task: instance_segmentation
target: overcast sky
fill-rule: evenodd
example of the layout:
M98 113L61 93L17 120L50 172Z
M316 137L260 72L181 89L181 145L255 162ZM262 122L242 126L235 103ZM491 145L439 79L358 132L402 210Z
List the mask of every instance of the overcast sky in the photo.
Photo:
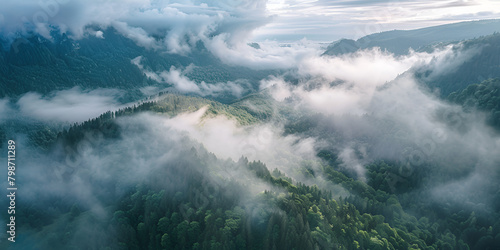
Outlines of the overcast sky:
M500 18L500 0L442 0L438 1L418 0L401 0L397 1L379 0L306 0L302 1L284 0L133 0L26 0L20 1L2 0L0 11L0 34L11 38L34 31L49 39L57 26L60 31L72 33L75 39L91 34L104 39L103 33L95 28L104 29L112 27L144 47L166 47L172 52L184 53L199 40L223 43L230 46L251 41L275 40L281 42L296 41L305 38L309 40L330 42L342 38L358 38L372 33L396 29L412 29L469 20ZM159 43L158 37L162 38Z
M254 32L254 39L258 40L271 39L286 41L291 41L301 39L305 37L310 40L325 41L330 41L342 38L358 38L372 33L396 29L412 29L462 21L500 18L500 0L440 0L436 1L422 0L312 0L299 1L279 0L270 0L267 4L267 9L275 17L272 22Z

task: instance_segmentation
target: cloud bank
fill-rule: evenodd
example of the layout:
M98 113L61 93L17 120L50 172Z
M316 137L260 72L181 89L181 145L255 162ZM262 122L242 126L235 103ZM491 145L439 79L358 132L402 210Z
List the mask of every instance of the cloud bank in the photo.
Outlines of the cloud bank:
M209 41L214 38L222 38L230 47L245 40L255 28L263 25L270 21L266 8L266 1L261 0L245 1L190 1L186 0L166 1L135 0L117 1L87 1L47 0L43 1L29 0L21 2L10 2L4 3L0 12L0 33L7 37L16 38L19 34L24 35L35 32L48 39L53 39L53 32L69 33L73 37L78 39L89 34L99 37L104 37L101 30L111 27L115 28L121 34L135 41L138 45L152 49L165 48L172 53L187 53L199 41Z
M213 84L206 83L205 81L198 83L190 79L187 75L194 70L196 70L196 65L191 64L184 69L179 69L172 65L168 71L154 72L148 69L145 69L141 63L142 55L131 60L131 63L137 66L147 77L160 83L165 83L170 85L179 92L185 94L194 94L202 96L217 96L223 94L228 94L239 99L246 92L249 90L249 83L245 80L241 79L236 81L230 81L223 83L221 82Z
M116 110L123 106L117 100L121 93L121 91L109 89L100 89L89 91L83 91L76 87L71 89L54 92L45 97L37 93L30 92L20 97L16 104L18 105L19 111L23 116L42 121L63 122L71 122L69 123L81 122L99 115L108 111Z
M261 89L269 92L275 100L291 105L307 114L321 114L326 118L320 121L318 127L310 127L312 131L322 129L318 132L321 136L312 134L315 150L334 149L342 161L342 167L352 172L361 180L366 180L366 165L378 160L397 162L405 167L400 178L413 179L418 171L428 171L435 175L428 178L431 195L437 202L442 202L444 193L455 194L454 185L463 179L472 189L464 190L458 195L448 195L446 201L458 204L489 204L492 200L485 193L494 181L477 182L480 178L488 179L500 159L494 152L500 149L500 137L485 123L485 115L480 112L466 113L458 106L446 102L439 98L438 94L429 92L413 75L414 71L425 65L434 69L437 74L447 74L465 60L472 57L478 52L478 47L465 51L447 47L431 53L411 53L406 56L396 57L376 49L360 51L355 53L338 57L311 57L299 62L296 71L291 73L297 80L289 82L289 76L276 76L261 81Z

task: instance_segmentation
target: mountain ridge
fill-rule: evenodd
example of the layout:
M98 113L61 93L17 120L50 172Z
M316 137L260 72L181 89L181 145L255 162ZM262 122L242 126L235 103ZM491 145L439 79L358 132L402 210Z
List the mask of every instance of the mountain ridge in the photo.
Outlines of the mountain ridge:
M414 50L418 50L423 46L441 42L452 42L471 39L486 35L492 34L495 32L500 32L500 19L491 19L487 20L462 22L429 27L411 30L395 30L382 32L368 35L356 40L348 39L342 39L329 45L323 54L332 56L350 53L363 49L378 47L389 52L399 55L407 54L410 48Z

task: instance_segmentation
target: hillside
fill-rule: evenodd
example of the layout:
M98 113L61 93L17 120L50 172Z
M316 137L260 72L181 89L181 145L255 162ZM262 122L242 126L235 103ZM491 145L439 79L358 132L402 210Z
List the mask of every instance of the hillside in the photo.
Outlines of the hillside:
M455 170L448 172L431 163L413 173L412 179L399 179L393 183L387 176L400 176L401 162L376 161L367 165L369 179L363 183L351 170L346 169L338 151L324 148L318 152L316 162L299 160L291 173L271 169L260 161L251 162L244 155L237 161L220 159L200 144L169 129L155 127L170 119L197 111L203 107L208 107L199 126L220 115L236 121L239 126L249 129L274 116L282 117L278 122L285 122L284 135L319 137L338 144L350 138L334 127L324 125L331 117L299 113L289 116L279 112L254 113L249 107L259 110L286 110L277 103L263 102L266 94L249 96L230 105L196 97L182 96L166 93L147 100L137 105L105 114L57 133L42 130L32 136L32 143L38 147L51 149L47 153L52 163L41 176L55 175L54 182L72 189L70 180L84 179L93 184L85 188L93 194L92 203L102 207L105 218L95 214L85 199L71 196L52 204L59 195L47 193L36 203L20 201L20 210L23 233L18 245L27 248L99 247L107 246L114 250L118 246L135 249L154 248L192 248L215 249L225 248L268 249L306 249L343 247L349 249L461 249L471 245L473 249L496 245L493 238L500 236L500 224L494 222L500 215L449 206L438 209L429 201L422 183L464 176ZM93 151L100 160L80 157ZM361 136L363 143L377 145L372 139ZM361 117L361 123L373 123L373 117ZM113 179L101 178L103 174L117 176ZM136 157L140 157L140 165L135 167ZM460 168L470 169L465 161ZM100 232L86 228L90 224ZM82 241L90 236L96 241ZM453 214L443 216L446 209ZM28 238L40 239L33 243Z
M187 77L196 82L204 81L208 84L224 83L244 79L250 83L250 87L244 91L252 91L257 88L259 80L273 71L259 71L224 64L205 49L202 42L197 45L196 49L186 55L170 54L160 50L147 49L139 46L129 39L119 34L113 29L109 28L103 32L104 39L91 36L78 40L74 40L63 34L56 37L54 42L36 35L24 38L19 38L6 48L0 49L0 98L8 96L15 97L30 91L46 94L52 91L66 89L78 86L83 89L112 88L126 90L126 94L123 98L123 102L138 100L147 96L140 91L143 87L152 86L160 89L171 87L173 83L158 82L146 76L140 68L132 63L132 59L142 56L141 62L144 68L153 72L167 71L173 66L181 70L192 64L197 69L186 73ZM214 97L222 101L229 102L236 97L222 94ZM0 39L0 44L9 44L5 41Z
M468 55L463 57L462 61L455 62L457 65L448 70L443 71L439 68L435 68L432 64L428 65L424 65L411 70L415 72L415 76L434 90L438 89L442 97L446 98L450 93L463 90L472 84L480 83L485 80L500 77L500 62L499 58L500 52L500 33L495 34L465 41L458 45L455 45L455 50L458 55L460 53Z
M58 148L62 146L70 157L77 157L86 150L82 143L92 144L93 150L104 156L115 157L116 150L126 152L131 149L129 138L133 135L148 139L148 143L154 143L155 147L148 157L158 157L165 152L176 151L174 158L145 173L138 172L132 175L135 180L130 185L127 175L136 168L127 161L134 161L131 155L125 154L116 159L114 164L103 166L99 173L124 174L111 181L101 180L93 165L87 165L87 160L78 160L78 166L62 168L55 164L45 170L49 174L57 174L56 182L84 177L93 183L90 189L96 197L93 202L104 208L103 212L110 215L103 219L89 211L86 202L76 197L68 198L56 203L49 202L57 197L46 193L43 199L36 203L26 203L21 200L19 213L24 215L20 222L26 232L17 244L24 248L101 247L106 246L114 249L119 246L135 249L154 248L192 248L215 249L225 248L268 249L330 249L336 246L351 249L419 249L464 247L464 241L450 241L441 230L437 231L425 216L418 219L403 211L397 197L387 191L377 190L338 171L338 162L327 161L318 169L312 170L305 161L299 170L306 179L321 173L327 177L327 186L336 188L322 189L314 185L306 185L277 170L272 171L262 162L250 162L245 156L237 161L219 159L199 144L187 141L175 141L175 134L163 134L168 138L166 145L160 138L152 139L150 134L155 132L135 117L143 117L144 112L173 116L208 105L207 114L219 114L239 121L242 125L258 122L254 117L242 109L199 98L166 94L137 106L106 114L71 128L58 134L57 139L49 143ZM65 161L58 154L52 155L54 161ZM261 188L266 188L256 194L252 190ZM94 241L83 241L87 237L93 237ZM35 243L27 238L41 239ZM96 230L86 230L89 224ZM350 195L341 197L347 191Z
M459 104L468 112L472 112L481 111L486 113L488 117L487 118L488 123L500 131L500 78L486 80L478 84L469 85L464 90L451 93L448 97L449 101Z

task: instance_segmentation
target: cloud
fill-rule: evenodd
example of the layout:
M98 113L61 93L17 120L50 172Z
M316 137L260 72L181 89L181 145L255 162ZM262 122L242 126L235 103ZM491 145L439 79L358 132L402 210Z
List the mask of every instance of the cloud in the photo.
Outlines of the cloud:
M195 112L177 116L169 120L165 120L163 124L167 126L186 133L192 139L201 143L206 147L208 151L212 152L220 158L225 159L229 158L236 160L243 156L247 157L252 161L262 161L271 169L277 168L287 173L291 173L300 167L300 162L307 160L315 159L314 141L311 139L304 139L294 136L280 136L283 132L281 128L272 124L260 124L249 126L239 126L235 121L222 116L214 117L206 116L207 108L205 107Z
M120 95L120 91L107 89L100 89L89 91L83 91L76 87L68 90L53 92L47 96L43 96L37 93L30 92L22 96L17 102L20 112L27 117L43 121L68 122L81 122L91 118L96 117L105 112L118 109L122 107L116 99Z
M10 2L3 5L0 14L3 18L0 27L0 34L12 40L20 36L35 32L50 40L56 32L66 32L76 39L88 36L104 38L106 29L112 27L125 37L146 48L184 55L188 55L199 42L203 42L207 49L227 64L249 67L257 69L282 69L292 67L295 61L306 56L310 56L315 52L309 49L311 44L294 48L280 47L278 43L265 41L277 36L293 38L287 41L296 41L306 37L310 40L331 41L333 37L359 37L382 31L397 28L414 28L449 22L440 20L436 13L426 19L427 23L423 22L422 17L411 14L419 8L435 6L421 1L404 1L397 4L387 1L368 2L364 1L350 1L332 2L328 1L302 2L289 2L257 0L249 1L193 1L183 0L167 1L133 0L104 2L95 0L87 1L46 0L42 1L29 0L21 2ZM455 16L471 13L453 2L446 2L446 9ZM484 3L474 2L469 8L474 8L473 13L482 13L486 10L491 12L493 3ZM255 36L262 43L261 50L246 45ZM432 12L426 9L422 15ZM417 22L410 18L419 18ZM450 20L449 15L443 19ZM459 9L460 13L451 10Z
M222 115L216 117L209 115L208 108L204 107L197 111L179 115L170 119L163 120L161 125L174 130L201 144L210 152L214 154L220 159L230 159L234 161L244 157L251 161L259 161L264 163L271 173L275 168L294 180L309 185L315 185L326 190L335 190L335 197L348 196L349 192L338 185L328 181L319 174L312 178L305 176L303 171L305 167L315 172L320 173L321 166L320 161L316 154L317 138L301 137L293 135L283 136L284 132L282 124L273 122L262 123L244 126L240 125L234 120ZM245 178L240 171L230 171L226 170L219 174L246 183L240 178ZM259 185L250 192L255 194L257 189L261 191L263 186Z
M188 94L196 94L202 96L215 96L223 94L229 94L239 99L244 93L248 91L249 85L248 81L242 79L234 81L230 81L223 83L221 82L213 84L207 83L203 81L199 83L189 79L190 78L186 75L196 69L196 65L191 64L182 70L172 66L170 67L169 71L154 72L146 68L141 64L142 56L139 56L131 60L131 63L137 66L147 77L160 83L166 83L172 85L174 89L181 93Z
M295 76L301 79L299 85L293 85L286 82L281 77L272 77L261 81L261 89L269 89L275 99L281 101L288 97L299 96L303 100L302 104L327 114L341 115L346 114L356 114L361 115L367 112L367 108L372 105L371 100L379 93L378 89L383 87L398 77L408 72L411 74L414 70L431 69L433 73L427 77L434 77L450 73L465 61L470 59L478 52L479 48L462 49L461 45L438 48L433 53L421 52L412 52L407 55L399 56L384 52L377 48L364 50L349 54L335 57L325 56L309 56L297 61Z
M103 32L101 31L96 31L95 36L98 38L104 39Z
M244 183L252 195L271 188L245 169L234 164L244 155L251 161L261 160L271 170L275 168L292 173L299 168L302 162L315 158L312 139L301 139L295 136L281 137L282 129L271 124L262 124L255 126L242 126L224 116L210 116L207 112L208 106L194 112L181 114L174 117L167 117L163 115L143 113L117 118L116 122L120 128L120 137L113 140L107 139L99 132L88 132L75 147L59 144L49 154L30 153L24 159L26 166L19 174L24 176L24 193L27 200L41 200L52 197L73 197L63 200L72 203L75 199L78 204L100 216L106 216L105 202L120 198L128 189L146 181L151 185L158 185L168 191L187 189L188 183L183 182L183 174L191 174L192 169L186 171L185 167L197 169L207 174L207 178L219 183L222 179ZM206 160L208 169L199 169L197 165L191 166L193 157ZM231 162L228 169L217 162L207 159L207 152L211 152L223 162ZM158 182L153 181L159 172L164 173ZM193 155L193 149L198 150L199 155ZM47 182L49 175L51 180Z
M54 151L47 154L34 153L24 160L34 163L21 174L35 186L25 185L27 196L33 199L41 194L60 196L70 196L86 204L86 208L98 214L104 212L102 202L97 199L95 193L101 193L86 182L91 178L95 183L106 183L111 180L119 184L115 186L118 196L127 187L135 185L173 162L192 158L190 149L202 147L220 159L236 161L242 157L246 157L251 161L262 161L271 170L276 168L300 180L303 176L298 171L306 161L317 161L314 148L315 140L311 138L302 138L295 136L282 136L283 128L279 125L270 123L242 126L235 121L224 116L212 116L207 106L196 111L171 117L146 113L140 113L132 116L120 117L116 121L120 128L120 138L116 140L105 139L101 133L87 133L76 147L61 145L54 147ZM243 169L219 169L219 166L213 166L213 178L235 179L248 178L252 175ZM51 101L51 105L39 102L40 110L52 105L67 103L57 100L63 96L68 98L78 96L88 101L80 91L72 94L59 93L50 100L45 100L35 94L36 100L42 101ZM252 189L254 194L264 190L262 181L255 179L246 186ZM36 183L44 183L47 175L53 175L56 180L40 189ZM38 173L45 166L51 166L50 170L43 174ZM182 187L181 183L172 180L171 186ZM61 114L67 111L58 112L57 107L54 113ZM305 183L312 180L302 180ZM322 183L314 182L317 186Z
M485 115L480 112L466 113L460 107L439 99L436 94L428 92L426 87L414 78L414 72L421 67L430 67L438 74L448 74L464 61L473 57L479 48L464 50L459 45L455 47L445 47L430 53L411 53L405 56L395 56L376 49L360 51L355 53L338 57L308 57L298 62L297 70L290 73L297 79L291 82L289 75L273 77L261 81L261 89L266 90L277 100L305 114L321 113L324 118L315 121L321 125L310 127L308 134L313 136L315 150L334 149L342 161L341 167L350 171L361 180L366 179L364 166L378 160L397 162L406 168L401 178L409 179L418 178L413 175L419 171L428 171L435 174L427 181L430 197L435 197L435 202L443 202L439 198L443 193L456 192L453 187L458 180L464 178L472 188L463 192L461 197L468 197L463 200L456 198L450 200L461 205L477 202L490 204L489 196L485 193L494 182L489 181L481 183L476 180L488 177L500 160L493 152L500 150L500 139L485 122ZM474 196L479 191L480 195Z
M205 46L216 56L223 62L227 64L247 67L260 70L265 69L286 69L295 67L297 62L306 57L312 57L318 55L317 45L305 39L295 43L288 44L288 46L283 46L276 42L267 41L259 44L261 48L257 49L244 43L234 45L230 45L224 35L220 35L210 40L205 42Z
M175 66L171 66L170 70L168 71L164 71L160 73L160 77L166 82L174 85L174 87L180 91L182 93L194 93L201 94L200 89L196 83L185 76L184 72L177 70ZM190 69L185 69L188 70Z
M99 27L104 30L108 27L113 27L121 34L135 41L138 45L153 49L166 49L169 53L187 54L199 40L209 40L213 37L223 34L229 44L239 43L251 34L252 30L269 22L266 10L266 1L261 0L247 1L191 1L185 0L167 1L133 0L119 1L115 0L103 2L95 0L86 1L47 0L43 1L29 0L21 2L10 2L3 4L0 14L2 17L0 25L0 33L7 37L14 38L20 34L24 35L35 32L48 39L52 39L52 31L68 32L73 38L78 39L90 34L102 38L102 30L89 31L88 27Z
M224 160L226 156L234 156L234 160L238 160L242 153L248 153L246 147L239 147L239 143L247 141L252 145L258 146L257 152L251 159L259 158L277 151L277 146L286 151L290 148L289 141L279 140L275 142L269 141L279 136L268 130L257 139L258 130L247 131L226 118L205 116L206 107L194 113L182 114L173 118L145 113L117 118L116 122L120 128L120 137L112 140L104 138L102 134L89 132L74 148L68 145L58 144L52 152L41 154L34 149L27 148L23 161L26 167L18 170L18 174L23 176L24 202L29 202L43 211L49 211L53 207L47 201L57 199L63 205L76 205L82 210L101 220L109 220L109 205L113 204L132 188L145 183L154 189L159 187L172 197L177 191L185 192L190 188L185 180L194 174L203 174L205 185L217 185L218 190L223 188L229 180L244 184L246 192L240 197L248 197L271 189L270 185L256 177L245 168L232 161ZM202 144L206 147L217 148L216 156L223 158L219 162L203 148ZM295 147L297 153L308 154L308 147ZM267 155L265 160L279 161ZM286 162L279 162L280 166L285 166ZM18 140L19 146L24 143ZM86 220L85 216L78 219ZM259 141L253 143L254 138Z
M147 87L140 88L141 93L145 96L152 96L158 94L160 91L158 87L151 86L147 86Z
M438 99L434 94L428 93L412 75L414 69L423 66L432 68L434 76L451 72L461 61L471 59L478 48L466 51L449 46L431 53L411 53L399 58L375 48L337 57L319 57L320 52L306 40L286 46L273 42L263 42L258 50L243 42L255 28L268 21L264 1L214 1L208 4L179 1L162 4L154 2L129 0L122 4L116 1L104 2L98 10L91 1L88 6L81 2L57 2L62 15L62 9L83 8L81 12L64 12L64 15L77 14L72 22L62 23L63 17L43 9L50 18L46 22L35 23L32 28L50 39L51 24L57 24L63 30L71 31L75 37L91 35L104 39L104 31L85 28L89 24L113 27L140 45L152 49L166 47L168 52L186 54L199 41L203 41L208 49L225 63L259 69L289 69L281 76L271 76L261 81L261 90L267 90L276 101L293 106L298 114L323 114L324 130L318 135L284 135L282 124L272 122L242 126L224 116L210 117L206 107L194 112L167 117L161 115L141 114L117 119L122 137L108 141L99 136L88 136L73 149L60 145L49 155L34 154L24 159L29 162L20 174L25 179L24 192L26 198L34 202L43 198L71 197L101 218L107 216L106 205L139 183L153 180L167 190L182 190L187 185L177 172L193 158L192 148L203 153L201 145L221 159L230 159L228 165L243 156L264 162L270 169L276 168L302 182L330 188L322 177L317 152L326 147L335 149L345 169L354 171L360 180L367 180L365 165L379 159L398 161L405 169L403 178L417 178L412 174L423 169L436 173L427 184L429 197L437 202L449 201L459 204L489 204L490 198L483 190L496 181L492 176L499 162L500 138L485 124L484 113L464 113L461 108ZM22 115L43 121L80 122L121 106L115 99L121 93L113 89L87 91L74 88L45 95L26 93L16 103ZM140 56L130 60L150 79L173 86L178 92L203 96L227 94L240 97L246 92L244 80L212 84L192 80L188 76L197 66L179 68L172 66L166 71L156 72L143 66ZM269 187L243 169L228 169L214 164L207 166L211 180L233 179L247 184L252 195ZM318 173L313 180L302 177L300 170L307 163ZM0 101L0 121L9 114L9 99ZM33 2L26 2L27 8L19 11L38 13ZM5 25L0 32L14 33L15 25ZM156 93L157 87L141 88L142 93ZM7 9L18 6L8 2ZM2 12L3 23L9 18Z
M149 78L158 82L162 82L162 80L160 76L156 73L144 68L144 67L141 63L142 60L142 56L139 56L131 60L131 63L135 65Z
M40 154L36 151L30 152L23 160L27 163L26 168L18 170L18 175L24 175L25 201L35 204L45 211L50 210L51 205L44 204L47 200L58 199L62 204L66 203L70 205L75 204L83 211L89 211L92 215L102 220L108 220L110 215L107 207L121 197L131 188L148 180L151 186L159 186L167 190L181 190L187 187L180 177L185 174L179 164L188 164L190 158L187 155L191 146L197 146L193 143L184 140L183 136L158 125L161 119L147 115L125 118L118 121L122 134L118 140L105 140L101 133L87 133L83 139L79 141L76 147L58 144L52 152ZM161 182L152 182L154 176L164 172Z
M431 61L426 62L421 65L419 70L423 72L426 71L432 72L425 76L423 80L430 82L434 80L438 77L452 73L459 69L464 62L469 61L475 56L479 54L484 47L477 45L471 48L464 50L462 44L458 44L454 46L448 46L451 51L444 50L439 52L435 52L436 54Z

